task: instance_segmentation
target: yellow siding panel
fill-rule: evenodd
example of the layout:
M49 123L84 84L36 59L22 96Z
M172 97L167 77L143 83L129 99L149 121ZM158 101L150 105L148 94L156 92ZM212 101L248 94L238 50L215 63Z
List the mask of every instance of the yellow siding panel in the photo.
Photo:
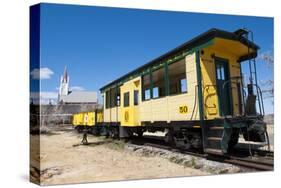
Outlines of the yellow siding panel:
M125 83L120 87L121 109L121 126L140 126L139 115L139 107L141 99L140 96L141 98L140 92L141 94L141 78L139 77L136 78L131 80ZM139 92L139 105L134 106L134 90L138 90ZM124 93L127 93L125 92L129 92L129 101L130 106L126 107L124 107Z
M165 98L155 99L151 100L151 105L153 108L152 112L151 121L162 121L167 119L168 116L169 118L168 103L168 99L167 97L163 97Z
M207 47L209 48L204 49L204 55L201 54L201 65L202 73L203 89L205 105L205 115L208 119L212 119L218 117L219 117L219 112L218 97L215 86L209 86L212 85L216 85L215 60L211 57L214 55L221 58L228 59L229 63L230 77L235 77L240 76L240 69L238 61L239 56L226 50L222 44L224 42L221 40L219 40L219 46L217 41L215 42L215 46ZM233 109L234 115L239 115L238 95L236 86L233 82L232 87L232 97ZM232 44L237 45L237 43ZM239 48L239 46L234 47ZM230 44L228 40L228 44Z
M111 120L110 109L107 109L105 107L103 113L104 111L104 122L111 122Z
M101 123L102 121L103 123L103 112L97 112L96 117L97 115L97 120L96 118L97 122Z
M73 114L72 119L72 124L73 126L77 126L78 124L78 116L77 118L78 115L77 114Z
M148 101L142 101L139 107L139 113L140 121L152 121L152 101L150 100Z
M78 123L79 125L83 125L84 121L84 113L79 113L78 116Z
M193 95L194 96L187 94L179 94L181 95L171 96L170 96L168 100L169 108L169 120L172 121L181 121L194 120L198 119L198 103L197 105L193 102L195 102L195 96ZM187 113L181 113L179 108L184 106L188 107L187 108Z
M114 108L110 108L110 113L109 113L111 118L110 119L111 122L118 122L121 120L119 119L120 113L120 107L112 107Z
M73 114L73 119L72 123L74 126L83 125L83 121L84 115L83 113L76 113L78 114Z
M87 121L86 121L85 125L90 126L94 126L95 124L95 112L88 112L85 114L89 117L87 117Z

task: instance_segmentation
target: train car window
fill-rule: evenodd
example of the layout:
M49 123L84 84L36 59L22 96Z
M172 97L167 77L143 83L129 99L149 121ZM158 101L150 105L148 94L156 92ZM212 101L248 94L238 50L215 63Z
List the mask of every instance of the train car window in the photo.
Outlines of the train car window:
M147 74L143 76L142 79L142 94L143 98L141 99L145 100L149 100L151 98L150 94L151 96L150 91L150 74Z
M225 75L224 72L225 74L224 68L225 67L221 66L221 79L224 80L225 80Z
M105 105L107 109L110 108L110 90L108 90L107 92L106 90L105 96L106 94L105 99L106 97L105 104Z
M217 68L217 79L220 80L225 80L225 73L224 66L220 65L217 65L216 70Z
M134 90L134 105L138 105L139 101L139 91L138 90Z
M153 98L158 98L159 96L159 87L154 87L153 90Z
M111 90L110 88L110 105L111 109L113 106L114 108L117 102L117 96L116 98L117 95L116 88L112 88Z
M168 65L168 71L169 87L170 93L171 95L176 94L187 92L187 87L186 72L185 61L184 59L179 61Z
M221 74L220 65L217 65L217 79L221 80L219 79L221 79Z
M144 99L145 100L149 100L150 98L150 89L146 89L148 90L145 90Z
M165 72L164 67L161 68L156 70L152 72L153 89L153 94L152 98L156 98L165 96L165 80L164 75L165 77Z
M130 106L129 102L130 104L129 96L129 92L125 92L127 93L124 93L124 107L126 107Z
M187 80L185 79L181 79L180 82L181 88L181 92L187 92Z
M119 86L117 90L116 101L116 106L120 106L120 88Z
M117 95L117 106L120 106L120 95L121 94Z

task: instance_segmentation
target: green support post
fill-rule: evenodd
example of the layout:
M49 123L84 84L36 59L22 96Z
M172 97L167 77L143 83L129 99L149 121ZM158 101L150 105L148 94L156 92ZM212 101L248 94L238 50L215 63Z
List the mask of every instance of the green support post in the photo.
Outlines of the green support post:
M165 72L164 76L165 82L165 88L166 96L169 96L170 92L170 85L169 81L168 68L168 64L166 61L164 67Z
M153 69L149 68L149 72L150 82L150 99L154 98L153 97L153 83L152 74L152 70Z
M204 112L203 98L202 85L202 75L200 61L200 51L196 51L196 62L197 78L198 92L199 110L200 122L202 131L203 147L205 150L207 143L206 145L205 130Z

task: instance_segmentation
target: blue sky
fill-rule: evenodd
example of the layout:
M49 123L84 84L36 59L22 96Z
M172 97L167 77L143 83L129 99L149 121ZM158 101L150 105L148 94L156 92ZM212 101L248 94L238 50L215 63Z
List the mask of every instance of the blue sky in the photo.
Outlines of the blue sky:
M105 84L159 56L175 47L209 29L214 27L230 31L234 31L239 28L245 27L250 29L254 32L255 41L261 48L259 53L269 52L273 51L273 18L241 16L235 16L212 14L206 14L144 10L111 8L84 6L78 6L51 4L43 4L41 11L41 63L40 67L44 67L48 77L41 80L41 91L48 92L56 92L59 85L59 80L65 66L67 66L70 77L71 86L82 89L96 91ZM259 76L259 80L273 79L273 73L271 69L258 59L257 66ZM266 100L266 111L272 113L273 109L271 101Z

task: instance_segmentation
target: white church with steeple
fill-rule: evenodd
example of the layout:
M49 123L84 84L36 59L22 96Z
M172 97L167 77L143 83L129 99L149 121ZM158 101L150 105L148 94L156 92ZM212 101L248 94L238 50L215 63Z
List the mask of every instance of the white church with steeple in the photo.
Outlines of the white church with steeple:
M70 78L67 71L67 67L65 67L63 74L60 79L60 83L58 97L58 103L61 104L97 104L98 102L97 96L97 92L93 91L71 91L70 82L69 83Z

